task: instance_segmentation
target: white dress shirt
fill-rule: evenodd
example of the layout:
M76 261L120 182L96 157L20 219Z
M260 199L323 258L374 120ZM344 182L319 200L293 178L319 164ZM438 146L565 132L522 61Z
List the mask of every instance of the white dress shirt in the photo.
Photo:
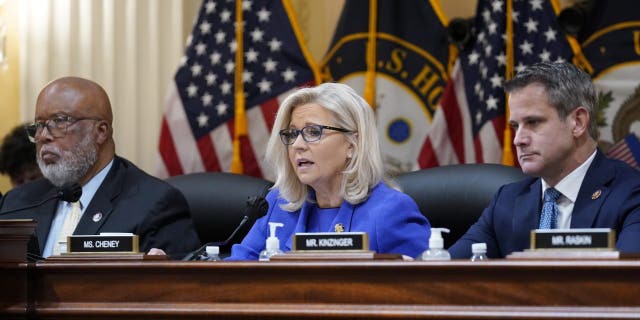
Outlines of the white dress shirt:
M549 186L547 182L542 178L542 199L544 202L544 193L547 188L553 187L562 194L557 201L558 211L558 215L556 225L556 229L569 229L571 224L572 211L583 180L596 154L595 150L592 155L582 164L565 177L554 186Z
M58 238L58 234L61 232L63 224L69 211L71 210L71 203L64 201L59 201L55 215L51 225L50 231L47 237L46 243L43 252L43 257L48 257L53 254L53 250ZM113 164L113 159L111 162L82 187L82 194L79 201L82 210L82 214L84 214L85 210L105 178Z

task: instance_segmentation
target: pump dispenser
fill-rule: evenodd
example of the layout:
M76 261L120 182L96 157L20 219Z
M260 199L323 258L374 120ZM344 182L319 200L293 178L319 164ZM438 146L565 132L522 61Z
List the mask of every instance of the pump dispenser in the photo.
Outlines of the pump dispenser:
M421 256L421 260L450 260L451 258L449 252L443 248L444 244L441 232L449 233L451 230L444 228L431 228L431 235L429 241L429 249L423 252Z
M266 240L265 249L261 252L259 257L259 261L269 261L271 256L278 254L284 254L280 249L280 245L279 240L276 236L276 227L283 227L283 223L275 222L269 222L270 232L270 236Z

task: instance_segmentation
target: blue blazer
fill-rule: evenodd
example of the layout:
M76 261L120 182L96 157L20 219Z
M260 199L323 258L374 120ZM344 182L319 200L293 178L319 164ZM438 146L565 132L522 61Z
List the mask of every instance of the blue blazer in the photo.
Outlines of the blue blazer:
M430 236L430 225L426 218L422 215L413 199L401 192L390 188L383 183L379 183L373 189L368 199L360 204L354 205L344 201L336 217L332 223L332 229L325 232L333 232L333 226L339 223L343 225L346 232L368 232L370 250L380 253L400 253L415 258L428 248L428 240ZM287 203L280 195L278 190L274 189L268 193L266 199L269 205L267 215L258 219L242 242L233 246L231 256L226 260L257 260L260 252L265 249L265 241L269 234L269 227L268 222L281 222L285 226L276 230L276 235L280 241L280 249L285 252L290 251L292 247L292 236L296 233L304 233L307 229L307 222L311 208L316 205L308 201L297 211L291 212L281 209L279 205Z
M610 228L616 231L617 239L616 248L623 252L640 252L640 173L621 161L609 159L598 150L593 162L590 166L583 181L572 214L570 228ZM530 231L538 227L542 205L541 178L528 178L522 181L502 186L479 219L449 250L453 258L467 258L471 256L471 243L486 242L488 256L494 258L503 258L510 253L530 248ZM601 194L596 197L598 190Z

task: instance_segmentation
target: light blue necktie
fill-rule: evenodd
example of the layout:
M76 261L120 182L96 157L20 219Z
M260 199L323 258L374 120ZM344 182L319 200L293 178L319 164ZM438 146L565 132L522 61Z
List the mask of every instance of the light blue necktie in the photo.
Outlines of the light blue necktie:
M544 203L542 209L540 221L539 225L539 229L551 229L556 228L556 225L558 213L557 201L561 194L554 188L548 188L544 194Z

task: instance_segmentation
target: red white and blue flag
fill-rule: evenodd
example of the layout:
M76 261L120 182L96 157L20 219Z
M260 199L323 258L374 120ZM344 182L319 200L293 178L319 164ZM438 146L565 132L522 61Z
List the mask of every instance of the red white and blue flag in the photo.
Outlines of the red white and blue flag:
M274 179L272 171L267 168L264 157L266 147L280 101L295 88L315 84L320 77L316 67L304 46L288 0L219 1L204 0L184 55L166 98L159 145L161 160L157 175L163 177L206 171L232 171L232 163L240 161L239 173L270 179ZM236 27L240 21L242 27L241 39L236 38ZM238 48L242 49L240 64L236 52ZM239 13L235 8L242 8Z
M568 39L560 29L555 16L559 9L555 2L546 0L479 0L475 18L473 39L462 49L454 66L450 81L445 89L419 160L421 168L464 163L495 163L514 164L513 158L511 133L506 124L508 118L506 100L503 85L516 72L534 63L544 61L571 61L574 53Z

